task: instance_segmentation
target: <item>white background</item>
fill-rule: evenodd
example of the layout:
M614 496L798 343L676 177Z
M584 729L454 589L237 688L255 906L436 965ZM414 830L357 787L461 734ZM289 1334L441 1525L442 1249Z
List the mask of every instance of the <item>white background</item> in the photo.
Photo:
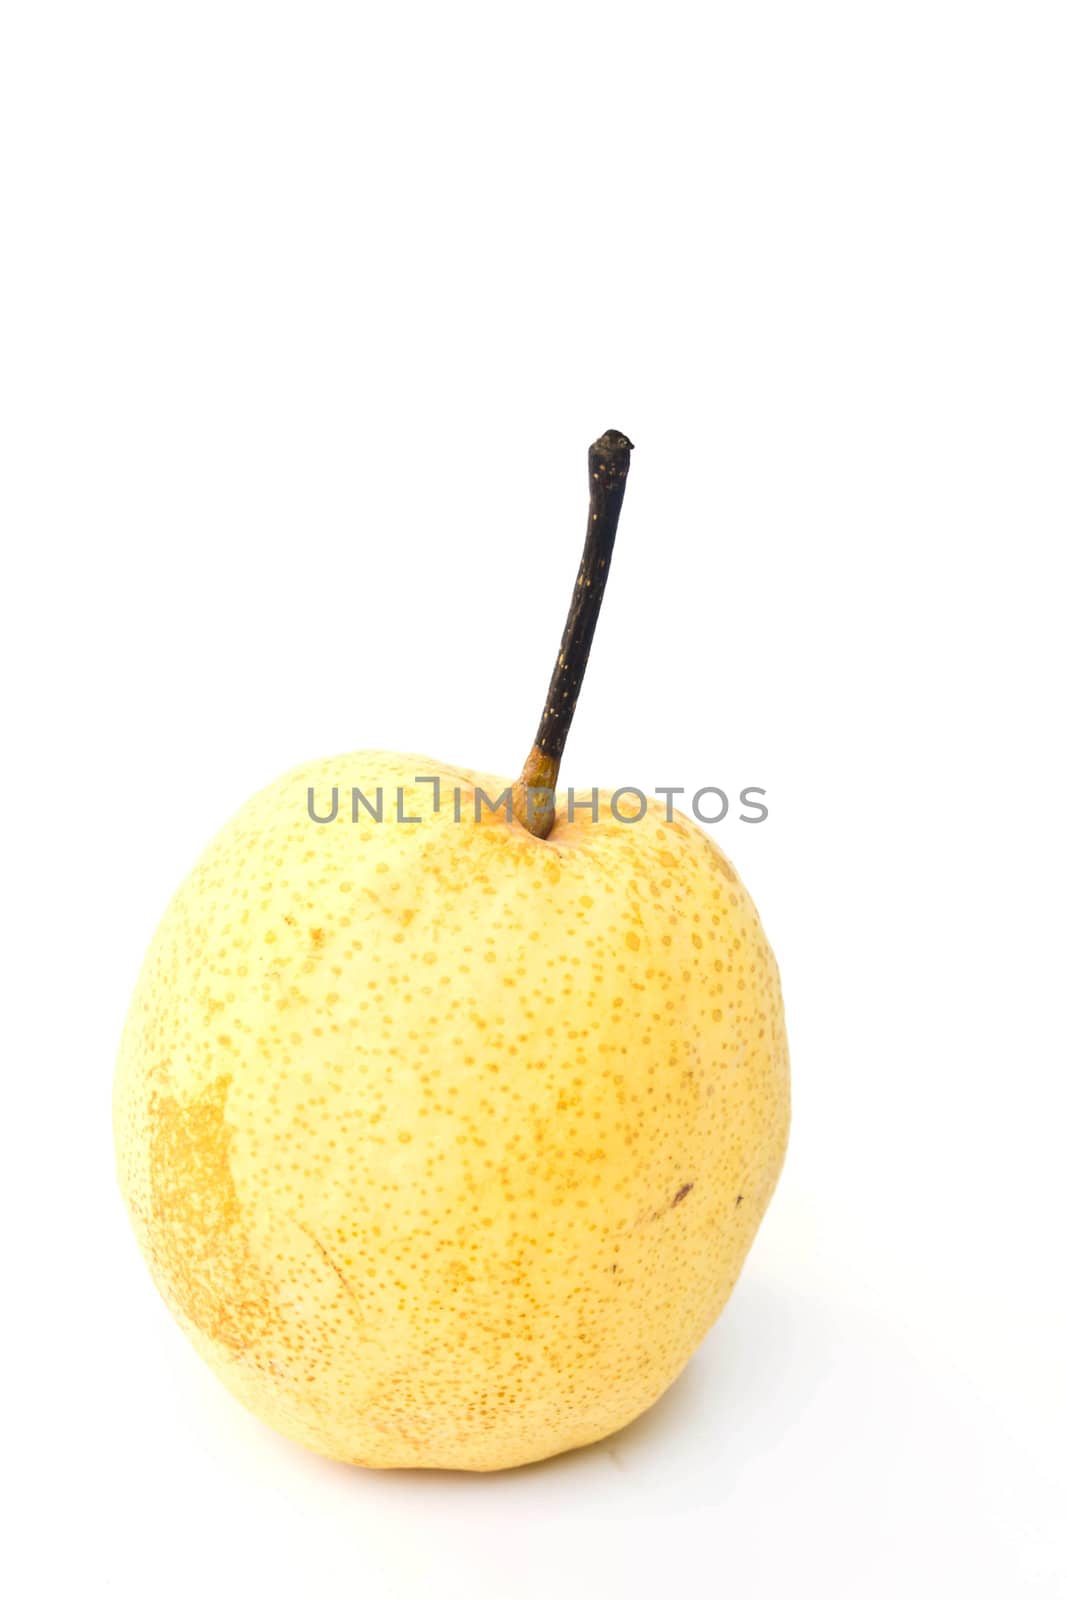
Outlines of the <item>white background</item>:
M21 1501L1 1557L18 1595L566 1597L1062 1595L1067 1578L1054 1489L1062 1452L1064 1036L1063 599L1065 372L1065 21L1056 3L567 4L14 3L0 36L5 737L5 1449ZM586 445L610 425L637 441L610 589L562 781L766 787L770 820L715 830L754 893L783 969L794 1064L794 1136L783 1180L731 1305L674 1391L630 1430L580 1454L497 1477L346 1471L279 1441L236 1407L173 1328L138 1258L111 1175L109 1077L126 1004L154 921L203 844L249 793L303 757L380 744L513 776L536 726L584 532Z

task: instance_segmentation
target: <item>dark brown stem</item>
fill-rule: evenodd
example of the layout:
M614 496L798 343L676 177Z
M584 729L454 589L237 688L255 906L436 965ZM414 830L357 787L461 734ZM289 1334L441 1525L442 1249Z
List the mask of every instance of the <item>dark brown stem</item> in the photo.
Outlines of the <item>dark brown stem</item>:
M589 449L590 504L585 545L567 620L538 731L513 796L513 815L537 837L547 838L555 821L554 789L587 663L607 580L633 446L625 435L609 429Z

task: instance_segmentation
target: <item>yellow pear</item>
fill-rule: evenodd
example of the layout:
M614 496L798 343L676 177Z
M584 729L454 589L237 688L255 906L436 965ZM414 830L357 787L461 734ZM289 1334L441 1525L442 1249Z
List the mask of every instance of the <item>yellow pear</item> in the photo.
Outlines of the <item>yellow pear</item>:
M611 432L590 450L591 509L585 556L538 738L518 784L415 757L368 751L307 764L257 794L215 838L170 906L148 952L122 1039L113 1105L119 1178L136 1233L158 1288L197 1349L237 1398L282 1433L330 1457L371 1466L495 1469L532 1461L607 1436L650 1406L679 1373L728 1299L784 1161L789 1115L788 1059L777 968L754 907L728 860L696 825L632 794L593 813L588 792L558 811L552 793L606 578L631 445Z

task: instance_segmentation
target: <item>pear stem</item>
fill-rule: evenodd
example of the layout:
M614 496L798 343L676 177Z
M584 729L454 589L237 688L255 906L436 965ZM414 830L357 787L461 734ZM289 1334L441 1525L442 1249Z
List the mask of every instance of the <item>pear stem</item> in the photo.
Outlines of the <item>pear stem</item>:
M566 624L536 737L513 792L513 816L537 838L547 838L555 822L555 787L578 696L582 685L606 585L628 473L632 442L617 430L608 430L590 446L588 455L590 498L586 538Z

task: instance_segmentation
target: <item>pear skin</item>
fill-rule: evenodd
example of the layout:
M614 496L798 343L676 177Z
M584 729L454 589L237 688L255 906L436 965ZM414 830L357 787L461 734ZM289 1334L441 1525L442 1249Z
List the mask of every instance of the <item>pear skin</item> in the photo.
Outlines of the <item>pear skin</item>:
M486 808L474 819L474 787L496 800L508 782L411 756L366 751L299 767L254 797L215 838L173 900L151 944L125 1026L115 1082L114 1125L119 1179L139 1243L161 1294L199 1352L239 1401L281 1433L329 1457L376 1467L507 1468L601 1439L635 1418L676 1378L726 1303L780 1174L790 1121L788 1053L777 967L753 904L729 862L700 828L651 801L640 819L559 815L547 839ZM351 820L351 787L384 793L383 821ZM336 786L340 811L330 824L309 817L309 788L322 815ZM439 775L440 810L429 785L415 779Z

